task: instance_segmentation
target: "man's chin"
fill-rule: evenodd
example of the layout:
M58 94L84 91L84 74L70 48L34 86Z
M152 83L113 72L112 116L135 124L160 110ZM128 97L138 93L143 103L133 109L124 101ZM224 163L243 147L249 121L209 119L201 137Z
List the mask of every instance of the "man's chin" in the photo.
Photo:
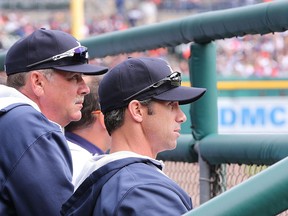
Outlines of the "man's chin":
M80 120L82 116L81 111L80 114L76 114L72 116L71 121L79 121Z

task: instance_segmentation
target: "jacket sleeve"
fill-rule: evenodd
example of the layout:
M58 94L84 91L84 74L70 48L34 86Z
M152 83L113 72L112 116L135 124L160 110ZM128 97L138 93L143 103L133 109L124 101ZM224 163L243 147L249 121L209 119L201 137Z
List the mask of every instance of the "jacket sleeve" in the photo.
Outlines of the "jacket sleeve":
M120 216L131 215L144 215L157 215L174 216L181 215L192 209L192 202L190 196L188 199L183 197L180 192L175 190L175 188L166 187L165 185L157 184L144 184L146 185L137 186L135 187L124 195L123 198L119 204L115 209L114 215Z
M65 139L60 130L58 131L50 131L38 138L35 143L28 148L15 168L12 174L7 181L6 187L13 199L17 215L60 215L60 210L63 203L70 197L73 192L73 186L71 182L72 176L71 156Z

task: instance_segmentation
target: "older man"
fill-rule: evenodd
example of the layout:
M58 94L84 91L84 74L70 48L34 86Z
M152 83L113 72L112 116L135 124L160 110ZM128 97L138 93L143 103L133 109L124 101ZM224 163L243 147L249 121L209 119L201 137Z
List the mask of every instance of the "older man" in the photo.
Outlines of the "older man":
M105 73L107 68L88 64L88 55L87 48L82 46L75 38L65 32L54 30L39 29L28 36L16 42L6 53L5 68L7 76L7 86L0 84L0 135L1 139L0 152L0 215L52 215L59 215L61 204L73 193L71 155L65 138L63 134L62 127L66 126L70 121L75 121L81 119L81 110L84 96L90 92L82 77L82 74L92 75Z

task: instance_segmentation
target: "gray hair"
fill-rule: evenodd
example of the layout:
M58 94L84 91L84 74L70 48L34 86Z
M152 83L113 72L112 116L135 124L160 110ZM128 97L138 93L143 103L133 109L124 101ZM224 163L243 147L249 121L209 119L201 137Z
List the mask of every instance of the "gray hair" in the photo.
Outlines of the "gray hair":
M18 90L22 87L25 86L27 79L27 77L30 72L20 72L22 73L18 73L10 75L7 78L7 83L6 81L7 86L12 87ZM41 72L48 80L51 80L51 78L53 74L54 70L52 69L42 69L37 71Z

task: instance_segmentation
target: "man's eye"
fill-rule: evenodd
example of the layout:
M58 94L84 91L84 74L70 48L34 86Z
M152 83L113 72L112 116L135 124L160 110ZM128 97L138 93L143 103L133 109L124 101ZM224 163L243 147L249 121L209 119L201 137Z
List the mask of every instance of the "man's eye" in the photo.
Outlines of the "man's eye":
M174 101L170 102L169 103L168 105L172 108L170 109L176 109L178 107L178 103Z
M73 76L69 79L74 80L78 81L82 79L83 78L79 75L75 75Z

